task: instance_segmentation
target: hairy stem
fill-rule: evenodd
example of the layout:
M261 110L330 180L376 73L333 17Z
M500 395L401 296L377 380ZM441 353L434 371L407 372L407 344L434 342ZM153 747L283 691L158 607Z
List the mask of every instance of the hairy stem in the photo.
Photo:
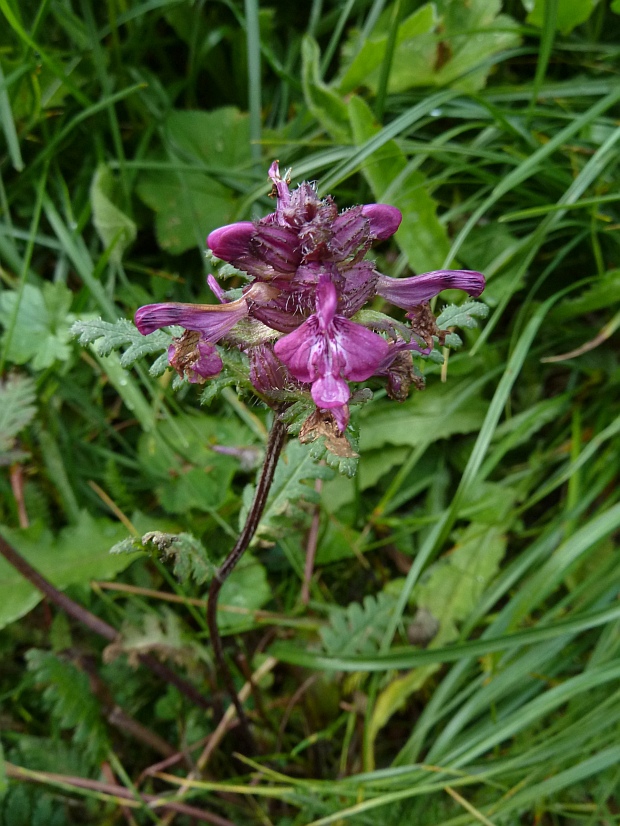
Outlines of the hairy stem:
M250 507L244 527L235 545L213 578L209 592L207 608L207 619L217 671L222 677L226 689L236 710L243 734L249 748L253 751L253 740L245 713L236 691L231 673L225 660L222 641L217 624L217 603L222 586L249 545L259 524L273 479L278 460L286 438L286 427L276 413L267 444L265 457L253 501Z

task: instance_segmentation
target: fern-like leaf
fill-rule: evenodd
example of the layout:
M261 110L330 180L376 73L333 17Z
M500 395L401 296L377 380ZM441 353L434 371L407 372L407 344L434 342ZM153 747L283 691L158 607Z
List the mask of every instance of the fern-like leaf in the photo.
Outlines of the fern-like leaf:
M102 718L99 703L90 689L87 675L70 662L61 659L53 653L32 648L26 655L29 670L33 673L36 683L44 685L43 699L61 729L74 729L73 740L82 750L95 767L109 750L108 734Z
M290 441L276 470L268 502L256 535L261 536L278 536L284 528L282 518L285 514L289 516L301 515L300 500L311 503L318 503L319 497L312 484L317 479L332 479L335 471L314 459L311 445L304 445L296 441ZM245 497L246 502L251 500L251 490L250 495Z
M131 367L136 361L146 355L159 354L167 350L172 341L172 334L159 330L146 336L142 335L132 322L126 319L120 319L115 322L107 322L100 318L76 321L71 330L72 335L76 336L82 345L93 344L98 354L104 356L116 350L124 349L120 360L121 366L125 368ZM154 365L161 366L159 357Z
M36 397L34 380L27 376L12 374L4 381L0 379L0 465L11 463L28 455L20 451L12 449L13 441L20 431L31 422L36 413L35 399Z
M486 318L490 309L483 303L469 300L460 305L449 305L445 307L437 319L437 327L441 330L446 330L452 327L459 327L465 329L471 329L476 327L478 323L478 319Z
M172 534L155 531L145 534L142 538L134 537L128 538L114 545L110 552L115 554L141 552L152 553L165 560L173 559L173 571L179 580L184 582L192 579L200 584L210 581L215 571L215 566L211 561L204 546L192 535L188 533Z
M326 653L335 656L368 655L378 651L382 637L387 627L395 602L395 598L381 591L376 597L365 596L363 603L352 602L345 608L333 608L330 612L330 623L321 629L321 636Z

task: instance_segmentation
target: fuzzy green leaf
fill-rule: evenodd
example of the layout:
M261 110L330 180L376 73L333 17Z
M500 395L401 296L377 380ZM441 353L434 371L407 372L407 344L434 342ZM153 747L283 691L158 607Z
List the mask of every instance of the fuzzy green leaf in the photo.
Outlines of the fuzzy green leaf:
M55 653L32 649L26 653L29 670L33 673L36 683L46 685L43 695L44 701L57 721L61 729L74 729L73 740L83 751L85 755L94 766L104 757L110 746L106 729L102 719L98 700L91 690L87 675L72 663L61 659Z
M320 632L325 651L332 656L338 656L375 653L379 650L382 636L388 624L390 616L396 601L394 597L381 591L376 597L366 596L362 603L353 602L345 608L335 607L330 610L330 622Z
M180 581L184 582L193 579L200 585L211 579L216 568L211 561L205 548L194 536L188 533L172 534L155 531L144 535L140 541L135 538L129 540L125 540L112 548L111 553L122 553L138 550L153 551L165 560L173 558L173 572Z
M442 330L446 330L452 327L469 328L469 329L477 327L477 319L487 317L489 310L487 305L480 302L472 301L467 301L460 305L456 305L452 304L445 307L437 319L437 326Z
M332 479L334 474L333 470L315 461L311 445L304 445L297 441L290 441L277 466L269 498L255 537L276 536L283 530L282 516L300 516L299 501L314 503L318 502L319 498L312 485L315 479Z
M162 352L166 352L172 340L172 335L161 330L156 331L146 336L142 335L132 322L126 319L120 319L115 322L108 322L100 319L86 319L75 322L71 329L72 335L77 337L81 345L93 344L97 353L103 357L115 350L125 348L120 360L121 366L125 368L131 367L136 361L144 356ZM160 359L156 360L155 364L159 363Z
M36 414L36 396L34 379L26 376L11 373L5 380L0 379L0 465L12 462L26 454L11 449L14 439L22 429L30 423Z

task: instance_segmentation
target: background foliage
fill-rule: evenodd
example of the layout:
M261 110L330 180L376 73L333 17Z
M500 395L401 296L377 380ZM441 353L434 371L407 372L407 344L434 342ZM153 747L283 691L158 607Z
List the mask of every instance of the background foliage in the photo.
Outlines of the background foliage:
M619 199L620 6L616 0L434 0L314 0L310 4L116 0L0 0L0 520L2 533L45 577L120 632L110 645L61 612L0 559L2 742L7 765L0 775L1 824L130 823L329 824L610 823L618 821L620 666L618 449ZM175 389L160 357L168 334L142 339L124 322L144 302L206 300L204 237L216 226L270 212L265 169L276 156L297 180L314 179L343 206L375 200L398 205L405 218L394 243L375 250L381 271L398 276L456 264L487 273L489 316L478 331L452 315L466 346L444 366L426 362L427 389L398 406L378 393L355 414L360 456L358 476L340 475L291 438L255 546L222 592L221 622L240 689L254 671L257 685L246 703L263 751L256 762L234 757L236 735L214 731L213 714L140 665L140 655L154 654L217 705L225 701L212 666L204 613L205 585L237 535L270 422L239 386L207 385L203 406L196 388ZM302 591L306 553L317 549L308 601ZM195 811L161 808L173 799ZM84 346L69 332L77 321Z

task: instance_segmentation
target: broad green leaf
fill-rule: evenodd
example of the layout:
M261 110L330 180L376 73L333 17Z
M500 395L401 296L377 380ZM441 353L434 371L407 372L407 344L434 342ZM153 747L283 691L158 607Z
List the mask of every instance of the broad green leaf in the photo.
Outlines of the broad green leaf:
M147 173L141 177L137 187L138 196L156 213L156 234L158 243L163 250L172 254L179 254L192 247L203 246L206 235L213 230L229 222L233 216L235 202L230 191L220 183L200 172L167 172Z
M326 85L322 80L320 74L320 51L318 45L314 39L307 35L302 42L302 83L306 103L311 112L325 130L339 143L350 143L351 136L346 104L339 94Z
M451 406L451 396L457 400L465 385L454 382L445 384L435 383L422 392L415 394L402 404L396 405L392 402L378 402L360 413L360 428L361 432L360 447L361 452L387 445L405 445L415 447L429 441L435 441L456 434L473 432L480 428L487 408L485 403L477 398L470 399L461 407Z
M164 123L164 136L168 160L180 163L179 171L148 172L140 177L137 189L139 197L156 212L156 234L159 245L169 253L178 254L193 247L203 247L205 238L208 233L232 220L237 200L232 191L209 174L211 170L226 173L240 169L251 163L248 117L233 107L224 107L211 112L189 111L172 111ZM183 164L194 168L186 171L182 169Z
M388 86L389 93L398 93L417 86L452 86L466 92L476 91L485 85L489 67L481 64L500 51L513 47L519 43L516 23L509 15L500 14L501 0L471 0L465 4L460 0L438 0L432 4L426 4L407 17L400 25L394 50ZM376 94L385 49L388 41L390 13L389 8L383 15L370 38L347 68L340 82L341 92L347 92L363 85ZM355 32L348 48L352 49L359 34Z
M396 142L392 140L386 143L363 163L362 171L371 188L377 202L386 202L399 208L403 215L403 220L395 238L398 244L407 257L411 268L419 272L441 268L449 250L449 242L446 231L437 218L437 203L429 194L425 175L418 170L409 169L406 157ZM366 103L360 97L352 96L348 108L355 145L360 146L374 136L380 129Z
M568 34L577 26L584 22L589 18L597 4L597 0L557 0L557 10L555 24L555 28L564 35ZM523 0L523 4L528 12L526 23L543 28L545 15L545 7L549 0Z
M90 196L94 225L106 250L111 247L110 259L115 262L120 263L126 250L135 240L137 233L137 228L135 223L118 205L120 186L112 171L105 165L100 165L94 175L90 191Z
M72 294L68 287L60 282L54 284L46 282L42 289L30 284L25 284L20 298L16 292L7 290L0 295L0 323L11 332L7 358L17 364L30 363L34 370L43 370L52 365L56 360L65 361L69 358L71 351L69 344L70 335L69 328L72 318L69 312L72 300ZM17 313L14 327L11 323L18 303Z
M16 374L9 374L5 380L0 379L0 465L8 463L25 454L11 449L14 439L22 429L30 423L36 414L36 393L34 380L27 376Z
M344 94L364 85L376 91L388 41L389 34L388 27L389 16L384 14L371 34L365 41L362 47L349 64L339 82L339 90ZM437 14L435 4L427 3L408 16L399 26L395 46L396 50L410 50L410 72L416 74L416 67L419 63L418 71L422 72L431 53L433 37L422 38L421 35L432 35L437 22ZM355 31L346 48L351 49L360 35Z
M491 65L482 65L495 54L519 45L518 24L509 15L501 14L502 0L470 0L466 3L456 0L437 0L437 7L442 19L439 32L443 39L437 44L436 60L428 66L432 71L426 78L419 76L416 85L425 85L428 81L438 85L451 85L463 91L472 92L484 87ZM397 65L407 77L406 55L404 55ZM395 66L396 78L398 73Z
M246 553L236 568L224 584L220 593L219 605L242 610L238 612L226 610L218 610L218 626L225 633L234 633L254 624L251 612L259 609L269 601L272 595L272 590L267 578L265 567L250 554Z
M223 107L210 112L173 110L167 118L164 127L171 148L179 159L189 163L201 162L213 169L217 169L227 173L245 166L251 163L249 117L234 107Z
M63 589L72 584L87 583L92 579L110 579L131 564L135 557L128 555L109 555L110 548L126 535L126 530L122 525L103 518L95 518L83 510L77 524L67 527L56 537L40 523L20 530L1 527L2 533L24 558L57 588ZM0 628L20 618L34 607L42 598L42 594L3 559L0 559Z

